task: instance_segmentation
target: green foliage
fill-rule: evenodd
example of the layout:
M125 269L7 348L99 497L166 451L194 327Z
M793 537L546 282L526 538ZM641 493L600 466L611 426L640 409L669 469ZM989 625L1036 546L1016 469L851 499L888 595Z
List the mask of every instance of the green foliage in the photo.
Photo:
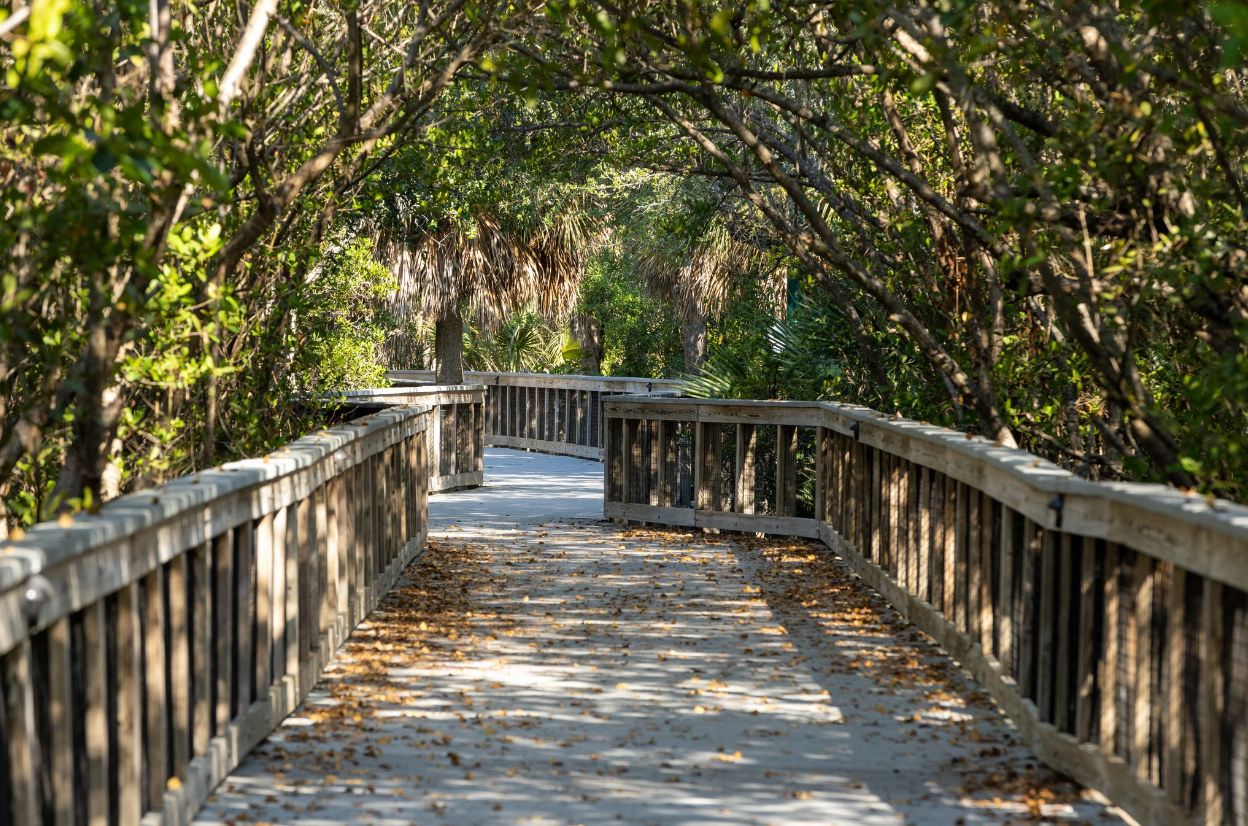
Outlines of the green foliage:
M397 325L388 300L397 287L397 281L388 269L374 259L370 242L356 237L332 252L320 265L296 313L295 329L306 365L297 378L301 389L312 392L388 386L379 350Z
M466 329L464 335L464 366L466 370L505 372L571 373L577 369L582 352L566 331L552 326L533 310L529 309L510 316L492 335L474 328Z
M602 375L664 378L679 376L683 370L683 346L678 322L671 306L646 294L631 277L631 267L617 251L605 248L588 263L579 310L597 319L601 326L603 347Z

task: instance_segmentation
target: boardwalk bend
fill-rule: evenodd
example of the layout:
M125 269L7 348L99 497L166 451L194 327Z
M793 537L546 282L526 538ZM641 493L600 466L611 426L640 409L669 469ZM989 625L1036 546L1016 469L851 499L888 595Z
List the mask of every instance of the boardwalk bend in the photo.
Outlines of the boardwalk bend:
M1034 457L955 432L840 404L687 400L662 381L474 373L467 386L431 387L427 375L396 373L397 387L346 394L354 420L296 440L282 450L122 498L68 526L38 527L0 553L0 825L267 824L977 824L1062 822L1245 823L1248 801L1248 509L1152 486L1084 482Z

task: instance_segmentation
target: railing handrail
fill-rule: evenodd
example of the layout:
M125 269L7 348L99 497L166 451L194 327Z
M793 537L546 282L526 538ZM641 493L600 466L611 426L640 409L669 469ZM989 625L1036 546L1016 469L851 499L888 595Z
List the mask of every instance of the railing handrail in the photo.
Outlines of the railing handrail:
M737 408L760 411L818 411L821 418L769 417L755 423L826 427L853 437L861 442L942 472L958 481L991 491L991 496L1045 527L1125 544L1241 590L1248 590L1248 507L1223 499L1213 499L1155 483L1088 480L1022 449L1006 447L980 436L854 405L832 402L701 399L615 395L607 400L607 418L627 418L628 405L664 411L664 415L679 418L681 409L698 411L696 420L729 422L753 417L724 415L700 415L700 411ZM1166 521L1179 523L1188 533L1167 530ZM1061 495L1060 504L1050 498Z
M638 377L592 376L577 374L537 373L516 373L481 371L464 371L465 380L472 378L488 386L493 386L506 382L512 384L525 384L533 386L560 386L579 389L596 388L613 392L644 392L647 386L677 390L684 386L683 380ZM385 375L392 380L431 381L436 374L431 370L391 370Z
M700 399L625 395L604 400L604 516L617 520L814 537L832 549L905 617L944 646L998 702L1042 760L1105 795L1144 826L1166 826L1199 818L1210 826L1224 826L1224 813L1241 802L1235 759L1248 747L1247 686L1248 638L1248 507L1147 483L1089 481L1029 453L976 436L852 405L831 402ZM813 481L813 508L807 511L798 500L802 480ZM770 468L760 462L775 446Z
M349 400L379 396L409 396L413 395L444 396L464 395L482 391L487 389L486 384L434 385L415 385L333 391L322 396L330 400Z
M348 468L408 436L425 429L423 418L433 407L405 405L380 411L353 421L307 434L263 457L240 460L186 475L158 486L118 497L104 504L97 513L79 513L63 521L46 521L33 526L21 537L0 545L0 653L5 654L24 638L86 604L141 578L147 572L127 569L124 577L101 576L98 586L84 579L74 595L54 595L43 604L33 626L28 625L21 586L33 576L151 532L158 532L159 562L165 562L229 528L274 512L320 486L331 474L327 465L332 462L336 471ZM242 502L236 500L261 490L268 494ZM194 518L208 510L206 519Z

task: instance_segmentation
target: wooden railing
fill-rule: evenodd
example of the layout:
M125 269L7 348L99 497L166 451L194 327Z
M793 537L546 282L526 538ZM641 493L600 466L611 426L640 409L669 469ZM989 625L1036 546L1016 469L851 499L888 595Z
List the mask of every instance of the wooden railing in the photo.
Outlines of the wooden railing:
M429 478L429 493L440 493L480 486L484 478L484 428L486 420L486 389L484 385L409 386L345 391L334 394L345 406L359 413L405 404L428 405L436 409L430 425Z
M950 430L840 404L612 397L606 401L605 515L613 519L820 538L919 628L933 637L987 688L1043 760L1107 797L1145 826L1196 822L1216 826L1248 820L1248 508L1154 485L1087 482L1027 453Z
M674 392L682 385L677 380L600 377L548 374L465 372L465 380L486 386L484 439L487 445L522 449L599 460L603 458L602 400L614 395ZM433 381L433 371L401 371L390 371L387 375L400 386Z
M430 433L436 428L434 407L393 408L302 438L263 458L233 463L112 501L97 513L37 526L21 540L0 547L0 824L7 826L126 826L187 823L215 786L302 700L349 631L370 611L403 569L425 547Z

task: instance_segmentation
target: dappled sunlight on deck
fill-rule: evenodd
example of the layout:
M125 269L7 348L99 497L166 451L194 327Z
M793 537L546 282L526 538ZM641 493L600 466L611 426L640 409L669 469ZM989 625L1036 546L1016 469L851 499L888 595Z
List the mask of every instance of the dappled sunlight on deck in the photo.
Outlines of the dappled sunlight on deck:
M441 522L427 553L348 641L306 703L221 786L195 823L212 824L513 824L958 824L1056 821L1101 822L1102 810L1033 759L992 704L927 638L911 630L839 560L813 543L626 528L588 519L560 523L529 520L519 502L511 522L452 521L453 498L431 503ZM487 476L504 496L507 484L491 470ZM490 487L452 497L489 497Z

